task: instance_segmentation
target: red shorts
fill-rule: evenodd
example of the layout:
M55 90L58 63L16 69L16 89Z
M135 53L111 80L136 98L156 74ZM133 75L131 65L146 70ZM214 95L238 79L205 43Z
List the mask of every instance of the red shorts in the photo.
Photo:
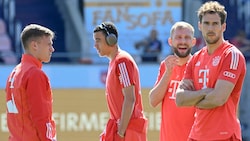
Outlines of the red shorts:
M214 141L240 141L242 140L237 139L235 135L231 136L229 139L217 140L211 140ZM203 141L201 140L197 140L189 138L188 141Z

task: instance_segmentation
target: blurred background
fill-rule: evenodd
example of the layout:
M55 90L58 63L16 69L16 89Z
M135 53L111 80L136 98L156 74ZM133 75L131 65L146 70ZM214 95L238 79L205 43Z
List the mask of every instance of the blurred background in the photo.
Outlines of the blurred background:
M198 20L196 12L202 3L208 0L98 0L0 0L0 105L0 140L7 140L8 130L6 126L5 103L4 90L7 77L13 68L20 60L23 50L20 43L20 33L25 26L32 23L36 23L47 27L53 30L56 34L54 45L55 51L49 64L44 64L43 68L50 78L51 84L53 88L55 97L55 117L58 117L57 121L59 136L60 140L69 140L73 141L84 140L97 140L108 117L105 101L104 92L105 79L107 68L108 59L100 58L93 47L93 38L92 34L95 27L105 21L111 21L116 24L119 33L118 42L121 48L128 51L134 58L138 64L140 70L141 82L143 94L145 111L150 120L149 135L149 140L157 140L159 135L160 108L153 109L149 106L148 99L148 92L153 86L157 76L159 64L166 56L172 53L167 42L169 35L169 30L174 23L182 20L191 23L195 28L195 35L198 41L192 52L195 52L203 47L204 43L200 32L197 27ZM242 51L246 58L249 71L250 49L250 0L217 0L224 5L228 14L227 23L227 29L225 32L225 39L235 44ZM250 75L248 71L242 92L239 110L239 116L242 126L242 134L245 141L250 141L250 114L249 110L250 93L249 84ZM161 42L161 46L157 52L157 59L152 61L145 61L142 57L145 46L138 43L149 39L152 30L156 30L156 38Z

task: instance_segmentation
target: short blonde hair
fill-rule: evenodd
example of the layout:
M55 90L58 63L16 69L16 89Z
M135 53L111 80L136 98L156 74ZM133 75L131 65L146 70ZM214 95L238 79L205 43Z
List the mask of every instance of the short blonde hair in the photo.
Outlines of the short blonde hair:
M194 28L191 24L190 24L186 22L182 21L178 21L180 22L176 22L172 27L170 31L170 34L171 38L176 29L189 29L192 33L193 37L194 35L194 31L195 33Z
M27 49L28 44L30 41L43 36L51 36L53 40L54 36L55 38L55 33L48 28L37 24L30 24L25 27L21 33L21 39L22 47L23 45L24 49Z

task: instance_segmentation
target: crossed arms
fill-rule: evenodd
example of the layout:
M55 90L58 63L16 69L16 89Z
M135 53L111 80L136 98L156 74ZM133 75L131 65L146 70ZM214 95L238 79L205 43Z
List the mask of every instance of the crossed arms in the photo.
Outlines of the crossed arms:
M185 79L180 82L180 83L176 93L176 105L179 106L196 106L197 108L206 109L210 109L215 108L219 106L222 106L228 99L235 85L232 83L228 81L219 79L217 81L214 88L207 88L199 90L195 90L194 87L192 80L188 79Z

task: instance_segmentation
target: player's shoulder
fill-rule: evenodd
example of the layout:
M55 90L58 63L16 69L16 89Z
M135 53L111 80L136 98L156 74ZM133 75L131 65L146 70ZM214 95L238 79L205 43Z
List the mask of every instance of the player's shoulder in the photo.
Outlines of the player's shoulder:
M205 45L204 47L194 53L193 56L198 56L199 55L207 52L207 47Z
M244 56L242 52L234 45L228 42L226 43L228 44L224 45L224 51L225 55L230 55L243 57L244 59Z
M236 64L246 64L245 58L243 54L237 47L230 43L227 43L226 47L225 45L224 47L224 51L221 57L223 57L221 58L225 60L223 61L227 60L230 60L231 63Z
M124 63L130 63L135 64L136 63L132 56L130 56L132 55L127 52L123 50L120 50L115 59L117 64Z
M207 55L207 47L206 46L197 51L192 55L191 59L189 59L189 62L193 60L199 59L200 57L205 55L206 53Z
M46 74L39 68L34 66L31 66L26 72L28 75L33 77L36 76L42 76Z

